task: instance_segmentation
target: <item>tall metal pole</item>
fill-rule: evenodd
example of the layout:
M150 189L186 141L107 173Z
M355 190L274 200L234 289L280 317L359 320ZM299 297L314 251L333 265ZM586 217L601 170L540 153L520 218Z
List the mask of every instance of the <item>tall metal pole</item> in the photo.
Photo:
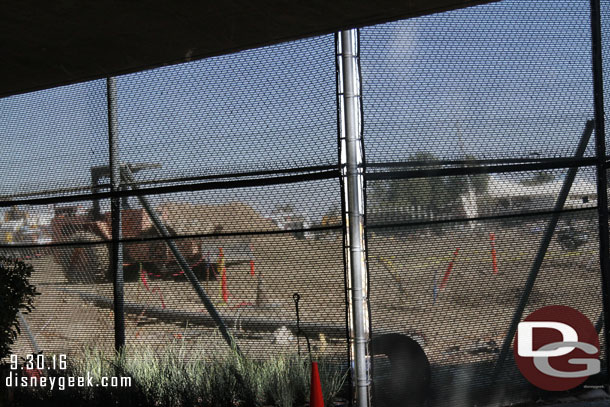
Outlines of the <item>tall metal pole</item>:
M367 272L364 249L364 180L362 170L363 151L360 121L360 86L358 68L359 49L357 29L340 32L339 52L340 58L339 71L341 99L343 109L340 113L343 133L342 146L345 150L343 168L343 175L346 179L348 235L348 262L349 270L348 274L349 306L349 324L351 344L356 404L361 407L370 406L370 377L368 347L370 339L368 321L368 301Z
M122 244L120 241L122 235L121 226L121 198L117 196L111 196L111 203L112 240L111 247L111 266L114 273L114 286L113 284L114 303L115 349L120 352L125 345L124 308L124 285ZM121 182L119 148L117 106L117 98L116 79L113 77L108 77L107 83L108 122L109 136L110 185L110 189L111 193L119 191Z
M594 100L595 134L596 156L598 220L599 234L599 246L602 289L604 328L603 327L606 350L606 359L610 353L610 265L608 211L606 161L605 127L604 118L603 81L602 58L602 46L600 0L590 0L591 23L592 65Z

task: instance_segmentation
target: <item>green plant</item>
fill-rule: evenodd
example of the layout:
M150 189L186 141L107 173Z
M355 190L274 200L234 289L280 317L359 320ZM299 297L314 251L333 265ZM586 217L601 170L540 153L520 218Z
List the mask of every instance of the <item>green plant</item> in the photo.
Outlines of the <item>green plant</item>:
M29 282L33 268L32 266L20 261L2 256L0 256L0 298L2 301L0 304L0 359L6 357L20 332L19 320L18 319L19 312L28 313L33 309L35 296L40 294L36 289L36 287Z

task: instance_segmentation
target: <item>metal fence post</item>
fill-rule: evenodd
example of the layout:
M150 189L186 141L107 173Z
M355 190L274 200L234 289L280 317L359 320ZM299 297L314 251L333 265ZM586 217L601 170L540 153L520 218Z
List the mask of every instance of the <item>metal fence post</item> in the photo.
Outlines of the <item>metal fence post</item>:
M365 259L364 230L364 202L363 151L360 122L360 87L358 67L359 49L357 30L353 29L340 32L339 50L340 58L339 87L341 95L342 109L340 113L343 134L342 145L342 174L346 181L346 192L348 231L348 277L349 324L351 353L357 406L370 406L370 374L368 353L369 336L367 271Z
M122 235L121 226L121 197L112 195L111 201L112 240L111 245L111 265L114 277L113 285L114 307L115 349L120 352L125 344L125 334L123 309L124 303L124 284L122 243L120 241ZM108 120L109 140L110 182L110 189L111 193L119 191L121 182L118 132L117 99L116 79L110 76L107 81Z
M606 152L603 93L602 48L600 0L590 0L591 27L592 63L594 102L595 132L597 187L597 192L600 262L602 286L604 329L603 327L607 359L610 351L609 345L610 335L610 265L608 211L606 160ZM610 370L607 366L607 374Z

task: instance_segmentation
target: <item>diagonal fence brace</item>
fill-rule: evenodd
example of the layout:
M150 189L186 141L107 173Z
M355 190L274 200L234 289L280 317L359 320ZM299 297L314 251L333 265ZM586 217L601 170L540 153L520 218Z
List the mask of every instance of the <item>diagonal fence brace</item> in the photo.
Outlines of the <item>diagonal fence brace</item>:
M145 196L138 195L137 198L150 217L155 227L161 235L172 252L182 270L194 288L206 309L216 324L227 344L241 356L241 352L235 340L229 331L223 319L220 315L200 284L185 258L184 258L161 219L158 215ZM132 190L138 190L138 185L132 171L128 165L121 165L121 175Z
M558 223L560 214L563 209L578 170L578 166L569 168L558 197L554 207L554 212L548 223L536 256L523 290L521 297L514 314L506 336L502 345L501 350L492 377L492 382L496 381L502 369L510 348L510 345L516 332L518 324L521 319L537 277ZM594 121L589 119L586 124L574 157L577 159L583 157L594 128Z

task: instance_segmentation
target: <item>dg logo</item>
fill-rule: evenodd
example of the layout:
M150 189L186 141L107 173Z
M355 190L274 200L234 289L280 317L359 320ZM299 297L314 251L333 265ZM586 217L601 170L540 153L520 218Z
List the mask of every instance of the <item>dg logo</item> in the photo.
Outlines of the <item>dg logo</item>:
M564 306L547 306L531 313L518 325L517 334L514 341L514 355L518 368L526 379L539 388L551 391L563 391L571 389L581 384L590 376L600 372L599 349L598 333L588 318L578 311L570 307Z

